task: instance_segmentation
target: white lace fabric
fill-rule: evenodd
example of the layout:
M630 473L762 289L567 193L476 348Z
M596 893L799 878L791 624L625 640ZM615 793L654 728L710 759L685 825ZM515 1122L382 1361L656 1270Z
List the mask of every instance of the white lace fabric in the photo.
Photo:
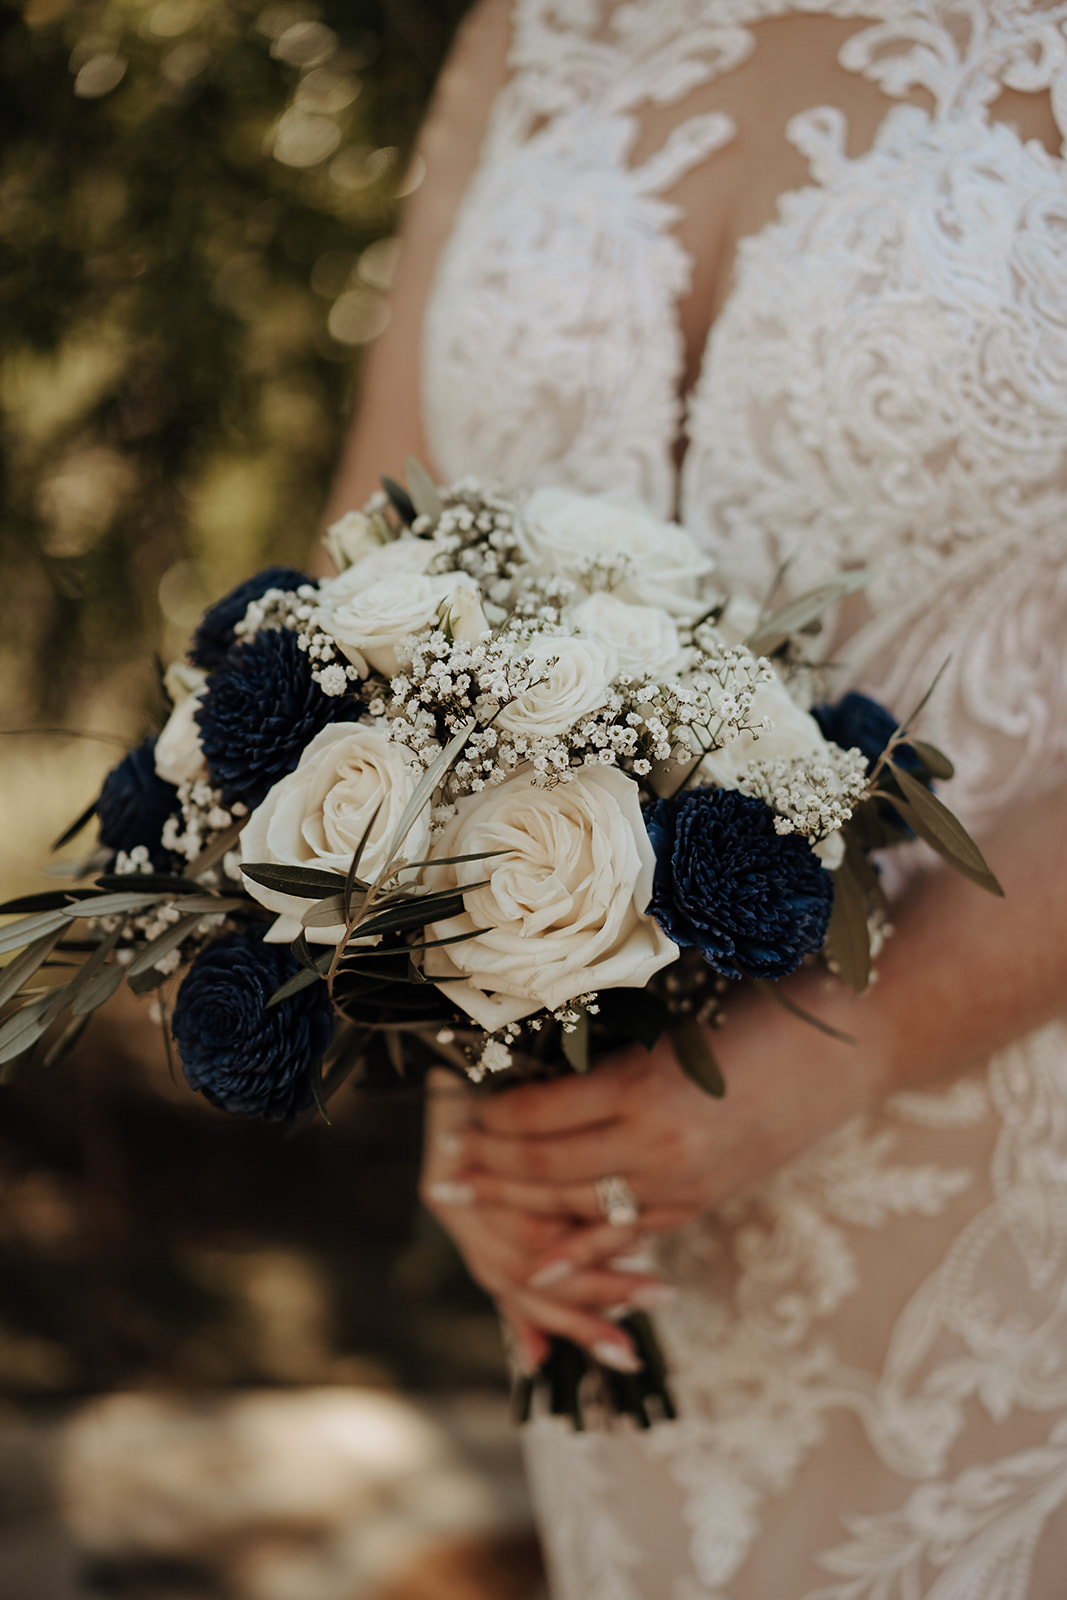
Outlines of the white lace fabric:
M681 519L711 547L727 580L762 595L785 557L794 590L855 564L875 569L863 609L842 619L833 650L853 682L903 713L950 658L924 727L958 762L951 802L976 829L1067 774L1067 188L1064 161L988 114L1004 88L1045 95L1067 135L1067 4L998 0L516 0L511 73L440 267L425 326L424 395L428 441L444 475L628 491ZM1015 1045L980 1074L937 1092L896 1096L879 1114L847 1126L722 1214L671 1239L664 1254L684 1294L659 1320L669 1341L684 1420L647 1436L575 1436L547 1421L533 1429L529 1454L560 1600L1061 1600L1067 1589L1067 1031L1057 1024ZM894 98L868 151L849 157L842 111L818 104L789 121L788 136L810 163L810 183L781 197L776 220L744 241L686 411L678 395L685 355L677 308L691 277L671 188L728 146L736 130L722 110L680 116L661 150L633 165L642 109L679 106L753 55L761 22L794 14L855 20L839 63ZM682 430L688 443L680 479L674 453Z

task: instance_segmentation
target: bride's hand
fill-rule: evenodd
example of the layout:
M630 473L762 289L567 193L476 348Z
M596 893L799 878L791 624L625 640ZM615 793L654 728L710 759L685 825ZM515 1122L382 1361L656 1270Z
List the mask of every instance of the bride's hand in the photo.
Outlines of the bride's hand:
M649 1053L638 1047L586 1076L527 1086L479 1101L456 1149L457 1171L477 1207L500 1207L549 1223L578 1218L587 1225L546 1246L527 1281L535 1290L551 1286L555 1295L584 1278L589 1267L631 1248L637 1235L666 1231L714 1209L770 1173L869 1101L873 1085L862 1054L781 1012L764 998L737 1002L723 1037L728 1092L723 1100L713 1100L681 1072L666 1040ZM630 1229L610 1225L604 1218L596 1181L611 1175L624 1178L639 1206L638 1224Z
M545 1253L566 1249L582 1232L566 1214L538 1215L500 1203L474 1204L474 1196L464 1176L464 1142L474 1129L477 1112L491 1099L506 1100L510 1096L474 1096L449 1073L435 1072L429 1082L425 1156L420 1191L425 1204L439 1218L458 1244L475 1279L494 1297L513 1334L519 1363L527 1372L536 1369L548 1351L547 1334L559 1334L593 1350L604 1363L625 1370L634 1370L633 1350L626 1336L604 1313L609 1306L650 1306L663 1296L663 1285L646 1271L623 1270L598 1262L567 1275L567 1282L552 1290L529 1283Z

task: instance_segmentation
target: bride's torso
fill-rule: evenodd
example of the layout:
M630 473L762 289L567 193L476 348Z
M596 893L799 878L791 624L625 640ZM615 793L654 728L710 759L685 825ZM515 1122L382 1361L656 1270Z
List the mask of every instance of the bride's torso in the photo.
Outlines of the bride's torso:
M1059 147L1067 127L1067 5L1004 0L515 0L508 82L495 100L481 157L438 265L423 334L423 421L441 474L629 492L681 519L714 550L726 579L762 596L785 559L794 591L854 564L875 571L863 601L838 619L833 649L843 677L908 712L949 657L925 727L958 761L951 803L979 829L1023 795L1064 778L1067 759L1067 183ZM660 1554L686 1599L778 1595L782 1549L757 1538L771 1496L796 1556L795 1594L814 1590L819 1553L837 1546L833 1600L922 1593L917 1572L952 1574L960 1598L1007 1596L1047 1518L1067 1497L1067 1038L1053 1027L943 1092L898 1096L880 1115L848 1126L731 1210L673 1242L674 1274L693 1289L666 1319L688 1422L652 1438L690 1538L688 1554ZM574 1440L540 1477L574 1593L632 1600L643 1535L618 1523L594 1455ZM859 1482L872 1516L844 1533L835 1516ZM991 1558L1003 1561L1004 1589L974 1574Z

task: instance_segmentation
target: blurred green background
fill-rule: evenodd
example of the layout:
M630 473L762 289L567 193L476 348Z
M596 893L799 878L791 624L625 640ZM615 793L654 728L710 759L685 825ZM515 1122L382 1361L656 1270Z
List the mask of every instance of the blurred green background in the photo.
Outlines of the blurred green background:
M466 0L355 0L261 5L240 0L32 0L0 9L0 453L3 627L0 636L0 887L5 895L39 887L49 840L90 800L124 744L140 738L158 708L154 658L179 655L205 604L267 561L302 562L313 540L359 380L361 352L386 324L398 207L424 176L413 145L421 114ZM343 1097L335 1122L287 1143L276 1131L225 1120L166 1076L157 1025L141 1002L114 1005L62 1067L0 1091L0 1391L30 1401L161 1379L183 1384L382 1382L427 1385L503 1382L496 1324L442 1235L414 1207L419 1108L404 1094Z

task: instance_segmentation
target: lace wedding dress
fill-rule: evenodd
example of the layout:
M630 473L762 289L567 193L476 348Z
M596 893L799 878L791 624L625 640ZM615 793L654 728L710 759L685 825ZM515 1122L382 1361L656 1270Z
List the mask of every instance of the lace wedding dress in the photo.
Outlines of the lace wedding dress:
M926 732L958 759L950 803L979 832L1019 796L1064 779L1067 766L1067 168L993 113L1004 88L1043 97L1067 135L1067 3L1026 0L516 0L509 82L497 99L481 158L439 268L424 333L424 394L428 439L443 473L631 492L683 521L713 548L726 579L763 595L785 556L794 590L858 563L876 570L861 609L842 618L834 648L845 678L902 711L919 699L948 655L951 662L926 715ZM652 1430L579 1436L551 1419L532 1425L528 1451L557 1600L1054 1600L1067 1596L1067 1026L1052 1025L1016 1044L978 1073L933 1092L898 1094L876 1115L852 1122L723 1212L665 1242L664 1263L682 1295L657 1317L673 1363L681 1420ZM671 189L699 164L724 159L737 130L713 95L760 47L760 27L788 15L852 20L838 62L886 98L873 144L850 155L844 113L819 103L788 121L787 136L810 165L809 181L781 195L777 218L741 242L728 296L709 334L700 374L683 415L680 305L692 266L676 235ZM679 108L661 149L632 161L647 108Z

